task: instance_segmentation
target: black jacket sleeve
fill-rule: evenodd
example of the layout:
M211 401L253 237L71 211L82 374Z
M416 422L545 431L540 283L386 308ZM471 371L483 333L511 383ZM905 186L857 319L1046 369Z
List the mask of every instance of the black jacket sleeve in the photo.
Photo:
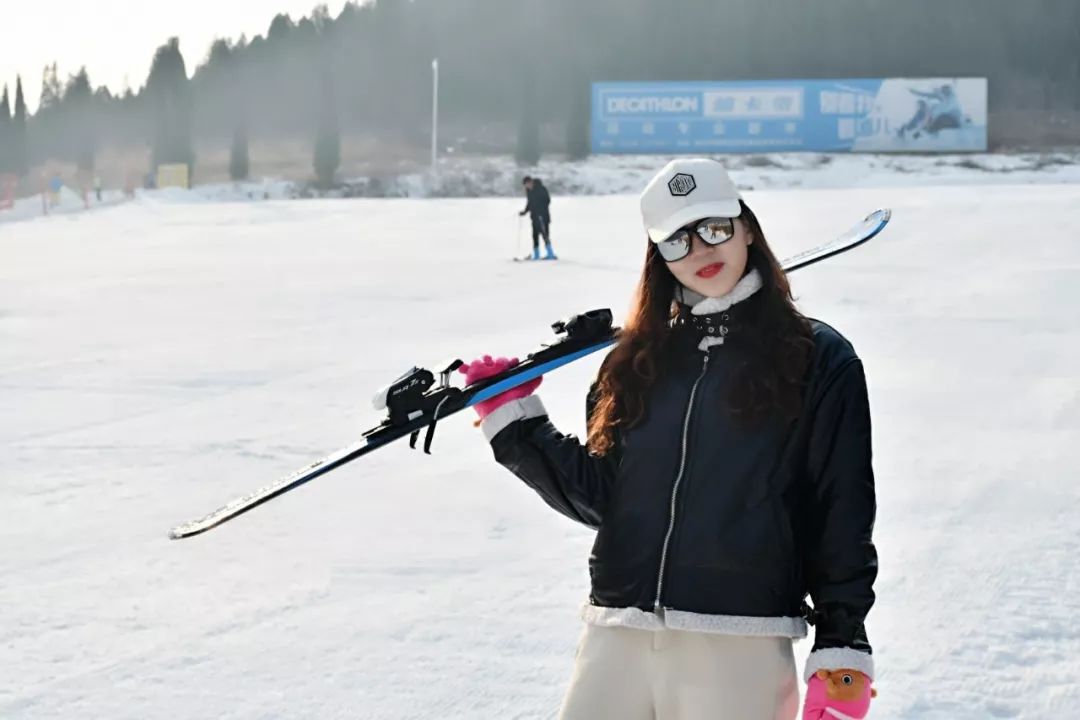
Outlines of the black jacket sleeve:
M614 480L617 462L613 453L603 457L593 455L575 436L561 434L545 416L514 421L495 435L491 443L496 460L510 470L532 488L553 508L569 518L595 529L599 527Z
M829 648L848 648L867 653L871 652L863 622L876 598L872 588L877 574L877 556L872 537L876 508L874 478L871 463L871 428L867 390L862 363L856 358L851 358L828 380L814 415L808 456L810 541L806 560L808 585L813 602L816 627L814 651Z

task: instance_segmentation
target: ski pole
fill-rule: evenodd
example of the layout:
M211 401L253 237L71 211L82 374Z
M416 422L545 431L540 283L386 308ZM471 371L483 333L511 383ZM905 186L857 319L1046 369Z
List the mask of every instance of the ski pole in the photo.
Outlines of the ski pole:
M516 245L516 252L514 257L517 258L521 257L521 251L520 249L521 235L522 217L519 213L517 222Z

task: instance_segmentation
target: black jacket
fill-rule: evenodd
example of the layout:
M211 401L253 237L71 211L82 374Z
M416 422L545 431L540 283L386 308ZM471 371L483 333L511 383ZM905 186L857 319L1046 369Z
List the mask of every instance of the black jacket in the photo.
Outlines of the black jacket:
M532 188L527 191L527 205L523 212L530 214L533 220L541 218L550 221L550 196L546 188L540 180L534 179Z
M746 356L736 331L706 353L697 348L698 337L691 328L675 328L665 369L649 397L644 421L620 437L616 451L603 458L590 455L576 437L562 435L545 416L511 422L491 439L495 457L561 513L598 531L590 559L591 605L613 608L665 609L726 616L805 618L816 625L814 650L845 647L870 653L863 621L873 603L878 558L871 538L875 512L868 399L862 364L848 341L830 326L812 320L814 346L808 370L801 417L792 424L777 420L749 432L733 423L725 407L731 375ZM803 601L809 592L813 610Z

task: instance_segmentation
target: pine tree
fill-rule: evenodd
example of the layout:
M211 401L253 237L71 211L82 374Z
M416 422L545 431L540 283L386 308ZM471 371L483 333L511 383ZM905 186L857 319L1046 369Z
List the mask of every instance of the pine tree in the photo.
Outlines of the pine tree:
M515 156L518 166L534 166L540 161L540 147L539 128L537 114L535 80L531 70L527 70L522 86L523 96Z
M39 112L59 105L62 100L62 86L58 77L58 72L57 65L55 62L51 65L46 65L43 71L41 91L39 99Z
M189 178L194 162L194 153L192 147L190 93L185 63L179 47L179 38L173 37L155 52L146 88L154 110L155 123L153 149L153 162L155 167L162 164L183 163L189 165Z
M95 144L93 114L92 108L93 92L86 69L84 66L78 74L72 77L64 91L63 102L66 111L71 114L73 128L70 129L74 142L74 159L79 170L88 175L93 174L95 161Z
M583 159L589 155L591 150L590 122L591 100L591 86L582 75L577 82L571 84L571 91L573 95L569 104L569 114L566 127L567 156L572 160L578 160Z
M10 143L11 153L10 157L11 171L22 177L26 176L29 171L29 166L26 129L27 123L27 110L20 75L17 79L14 115L11 126Z
M336 172L340 164L340 137L336 105L332 83L329 72L324 70L323 78L322 99L320 110L314 157L314 166L319 188L328 189L333 186Z
M13 126L10 108L8 87L5 83L0 101L0 176L12 172L12 146Z
M234 131L230 157L230 176L232 180L237 182L248 179L249 174L249 157L247 133L245 127L242 123L237 125Z

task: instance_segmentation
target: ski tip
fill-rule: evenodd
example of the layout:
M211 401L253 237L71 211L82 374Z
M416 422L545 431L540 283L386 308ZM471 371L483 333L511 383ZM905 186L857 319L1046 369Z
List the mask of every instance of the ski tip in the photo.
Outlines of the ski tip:
M882 224L888 223L891 218L892 212L891 208L881 208L870 213L865 219L865 221L876 221Z
M891 219L892 211L890 208L882 208L868 215L865 222L874 222L876 226L869 235L872 237L882 231L889 223Z
M204 526L192 523L187 523L182 525L176 526L169 530L168 535L169 539L174 540L184 539L201 533L213 526Z

